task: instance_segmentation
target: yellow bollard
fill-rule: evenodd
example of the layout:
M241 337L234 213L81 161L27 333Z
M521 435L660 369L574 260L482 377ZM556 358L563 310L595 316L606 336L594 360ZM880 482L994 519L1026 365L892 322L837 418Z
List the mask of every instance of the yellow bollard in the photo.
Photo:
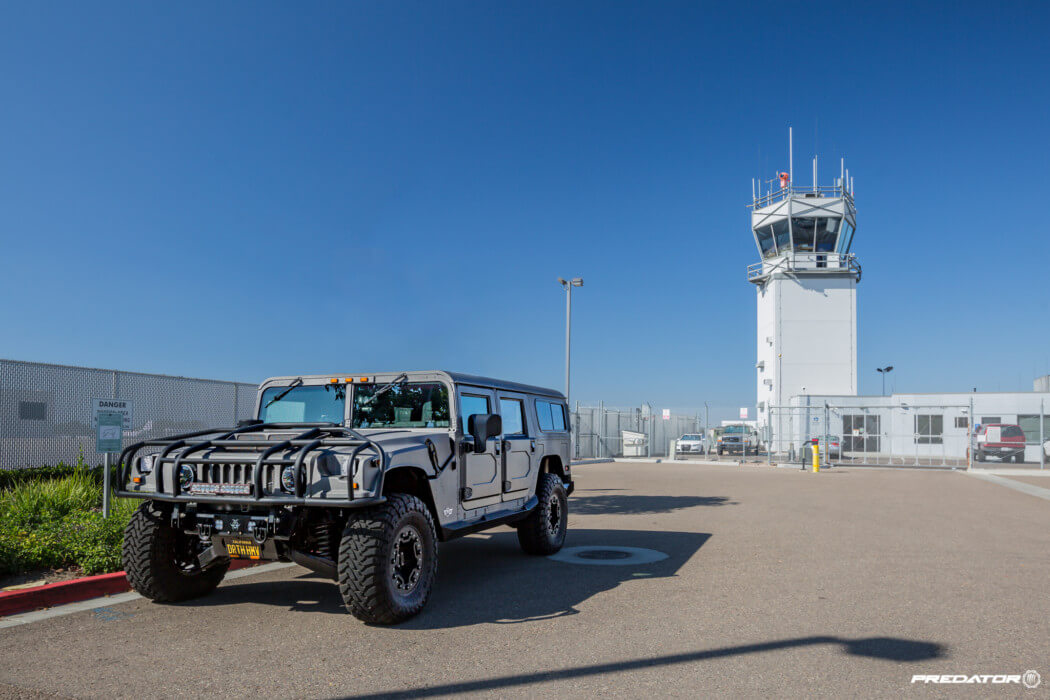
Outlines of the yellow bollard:
M820 469L819 442L814 442L812 446L812 453L813 457L812 462L812 469L813 473L819 473Z

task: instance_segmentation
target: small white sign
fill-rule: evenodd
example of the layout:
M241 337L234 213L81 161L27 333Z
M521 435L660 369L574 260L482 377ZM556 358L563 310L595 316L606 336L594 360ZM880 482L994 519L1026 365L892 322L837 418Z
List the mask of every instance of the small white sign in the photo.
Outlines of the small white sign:
M92 407L92 426L97 429L98 425L98 417L100 413L118 413L122 414L123 424L123 430L131 430L133 414L133 402L128 400L114 399L92 399L91 405Z
M670 409L663 409L662 414L663 420L670 420L671 416L671 412Z
M739 417L741 419L747 419L748 417L749 411L747 407L742 407L740 408Z

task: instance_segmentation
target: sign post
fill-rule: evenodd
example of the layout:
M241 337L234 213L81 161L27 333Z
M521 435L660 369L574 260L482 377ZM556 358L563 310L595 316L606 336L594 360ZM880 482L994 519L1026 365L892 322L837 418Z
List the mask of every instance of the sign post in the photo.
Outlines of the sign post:
M123 431L131 428L133 404L129 401L114 399L92 399L92 421L96 431L96 452L104 455L103 488L103 517L108 519L111 509L111 455L122 451Z

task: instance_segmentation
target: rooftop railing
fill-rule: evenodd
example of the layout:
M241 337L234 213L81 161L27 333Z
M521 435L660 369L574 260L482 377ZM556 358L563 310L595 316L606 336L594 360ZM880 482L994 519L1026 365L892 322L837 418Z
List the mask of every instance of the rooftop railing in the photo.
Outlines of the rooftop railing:
M756 210L790 197L819 197L834 198L841 197L847 199L852 205L853 201L852 193L845 187L840 185L811 186L807 187L792 185L782 188L776 182L770 182L771 190L762 195L755 198L750 206Z
M855 273L859 282L861 275L861 267L854 254L840 253L790 252L780 256L749 265L747 269L748 281L758 282L777 272L815 274L848 272Z

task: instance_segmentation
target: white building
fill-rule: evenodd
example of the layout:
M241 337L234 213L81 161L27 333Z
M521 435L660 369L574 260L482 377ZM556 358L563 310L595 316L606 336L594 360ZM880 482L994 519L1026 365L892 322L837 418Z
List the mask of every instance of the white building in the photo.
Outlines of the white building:
M885 396L800 395L793 397L775 422L789 426L790 444L797 452L800 446L811 439L827 437L841 445L842 454L851 459L879 463L896 456L906 462L910 456L920 460L935 459L966 460L971 441L971 424L1017 424L1024 431L1027 445L1024 457L1027 463L1040 463L1040 445L1050 438L1050 392L965 392L961 393L902 393Z
M861 277L861 266L850 252L856 225L856 213L850 181L843 167L831 186L818 186L817 162L814 158L812 185L803 186L793 183L790 173L782 173L777 181L768 182L768 192L753 192L751 226L760 261L748 267L748 280L757 286L757 421L764 440L774 444L789 428L778 421L776 407L787 406L794 396L808 394L853 395L857 392L856 287Z

